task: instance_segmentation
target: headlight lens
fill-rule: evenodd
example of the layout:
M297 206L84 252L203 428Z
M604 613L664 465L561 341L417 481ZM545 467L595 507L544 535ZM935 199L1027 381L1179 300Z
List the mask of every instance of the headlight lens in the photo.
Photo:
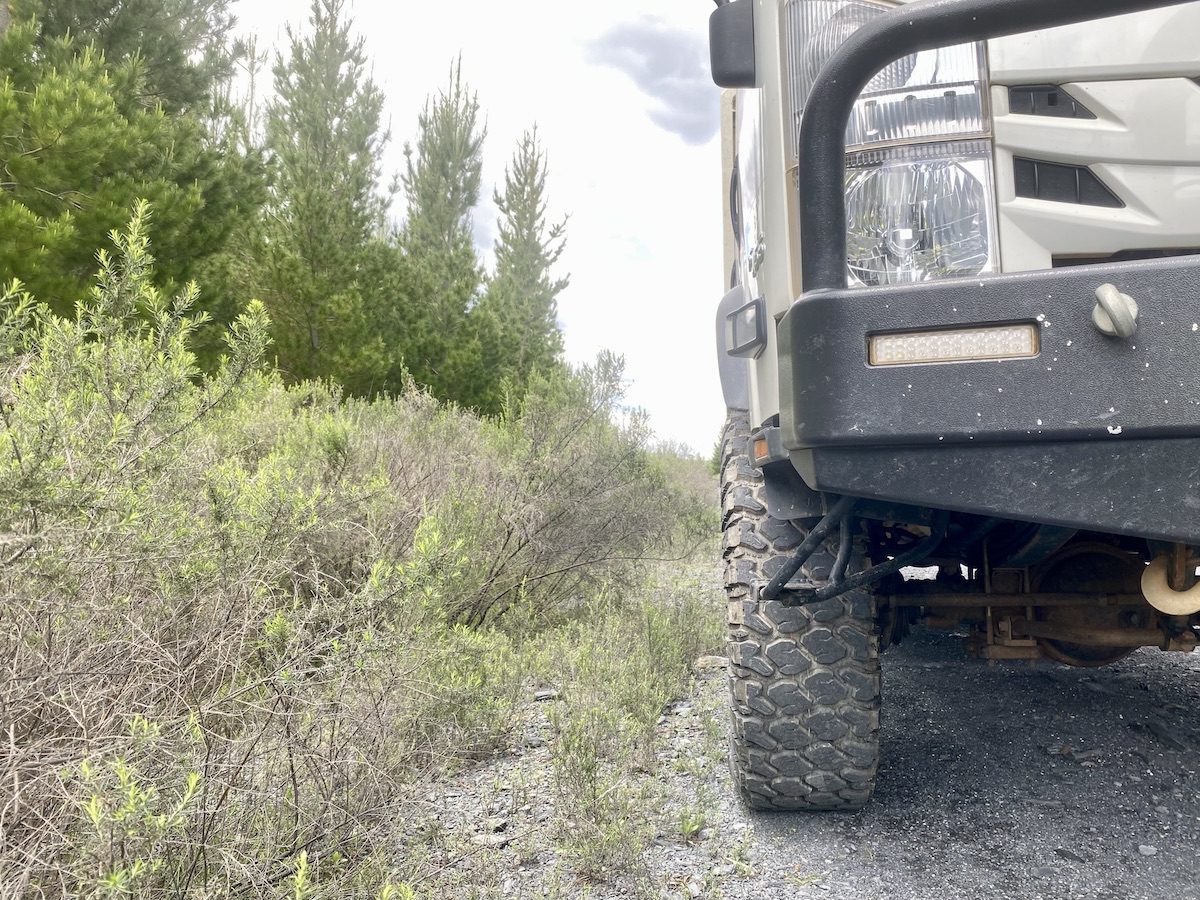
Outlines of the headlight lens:
M865 88L849 120L846 137L848 150L876 145L954 136L986 136L990 132L986 102L986 72L983 44L974 43L920 52L892 63L877 74ZM804 106L820 69L832 54L858 28L887 11L891 5L867 0L789 0L786 10L791 113L797 142Z
M848 269L852 285L878 285L924 281L936 278L973 275L993 271L994 217L992 211L990 145L984 141L919 145L851 154L848 158L846 192Z
M888 65L871 80L856 103L847 126L847 186L848 266L851 283L869 285L900 283L991 272L995 267L995 223L986 68L983 44L966 44L917 53ZM788 0L786 11L791 113L796 148L805 103L821 67L852 32L891 7L871 0Z

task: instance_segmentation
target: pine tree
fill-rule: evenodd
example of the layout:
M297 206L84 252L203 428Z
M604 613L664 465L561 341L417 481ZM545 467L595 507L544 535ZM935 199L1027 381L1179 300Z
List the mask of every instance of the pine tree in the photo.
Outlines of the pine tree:
M14 16L0 37L0 160L5 172L4 190L0 192L0 278L19 278L58 312L69 314L87 289L95 268L95 250L108 244L110 232L126 223L135 201L150 200L152 237L161 259L155 278L170 293L191 276L197 264L222 249L235 222L257 203L262 181L252 161L213 144L199 121L144 102L145 63L135 55L117 62L70 36L48 39L38 20Z
M523 134L505 175L504 190L493 193L500 214L499 233L495 245L496 270L482 301L472 312L489 376L475 405L489 412L499 412L504 388L522 393L534 372L547 372L559 363L563 347L557 320L557 296L568 286L568 277L554 278L552 270L564 251L566 219L553 224L547 223L546 178L546 158L534 129Z
M363 39L353 36L342 0L313 0L307 36L289 29L290 56L278 58L274 70L275 98L267 109L267 144L277 174L262 246L264 269L261 293L273 320L279 364L293 378L334 377L354 393L368 394L378 389L387 369L386 343L369 320L358 274L365 250L382 228L388 200L379 191L379 157L389 137L380 125L384 96L368 76Z
M415 379L443 398L467 402L478 379L479 349L466 317L480 290L483 274L473 243L471 214L479 199L485 127L481 125L478 99L462 82L460 59L452 66L449 86L428 99L418 121L417 145L405 147L406 168L401 180L407 197L407 216L398 241L408 260L418 302L407 310L411 328L404 352L405 364Z
M37 20L37 41L42 47L67 36L84 44L90 43L113 65L136 57L141 63L140 95L143 102L151 106L160 105L169 113L198 110L210 96L215 84L232 76L237 52L229 43L235 20L229 10L233 0L12 0L17 20Z

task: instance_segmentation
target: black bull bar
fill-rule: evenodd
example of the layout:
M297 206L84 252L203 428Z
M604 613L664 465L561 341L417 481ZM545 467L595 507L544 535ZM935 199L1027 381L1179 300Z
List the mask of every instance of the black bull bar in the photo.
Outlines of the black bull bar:
M849 290L846 285L846 244L845 219L845 128L852 107L863 87L883 66L921 50L1178 4L1182 0L919 0L890 11L858 29L825 64L807 102L800 133L800 225L804 292L779 323L782 437L809 486L821 491L1164 540L1200 543L1200 256L939 281L915 285ZM871 366L867 361L868 336L886 332L948 329L1015 322L1037 322L1041 348L1034 358L941 365ZM1097 288L1107 283L1134 298L1140 307L1138 330L1131 338L1106 337L1091 321Z

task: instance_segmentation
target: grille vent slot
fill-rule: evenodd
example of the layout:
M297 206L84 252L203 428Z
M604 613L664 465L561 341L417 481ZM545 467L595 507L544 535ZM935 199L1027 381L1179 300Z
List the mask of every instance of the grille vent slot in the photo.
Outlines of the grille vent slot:
M1014 161L1014 175L1016 196L1047 201L1114 208L1121 208L1125 205L1088 167L1063 164L1016 157Z
M1095 120L1096 116L1081 103L1057 85L1022 85L1009 87L1009 108L1011 113L1016 114Z

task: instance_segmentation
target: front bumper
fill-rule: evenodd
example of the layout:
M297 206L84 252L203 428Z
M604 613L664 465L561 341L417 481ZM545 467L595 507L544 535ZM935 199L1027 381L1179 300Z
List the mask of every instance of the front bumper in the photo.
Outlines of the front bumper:
M814 291L801 297L780 322L783 440L788 449L812 451L797 457L811 487L820 490L1158 539L1200 543L1200 257L954 280L891 288ZM1028 359L871 367L866 356L871 334L1005 322L1038 322L1040 329L1040 355ZM1131 339L1106 337L1091 322L1097 286L1111 281L1140 304L1139 329Z
M824 64L801 123L799 188L804 293L779 323L781 429L794 463L811 488L829 492L1157 539L1200 542L1200 257L1071 268L851 291L845 288L846 232L829 224L845 222L845 123L858 93L880 66L914 50L1172 5L1176 0L928 0L889 12L855 31ZM871 367L867 347L872 334L1011 323L1036 323L1041 338L1038 356L1016 360ZM1134 298L1140 306L1140 325L1131 339L1106 338L1091 323L1097 288L1108 282Z

